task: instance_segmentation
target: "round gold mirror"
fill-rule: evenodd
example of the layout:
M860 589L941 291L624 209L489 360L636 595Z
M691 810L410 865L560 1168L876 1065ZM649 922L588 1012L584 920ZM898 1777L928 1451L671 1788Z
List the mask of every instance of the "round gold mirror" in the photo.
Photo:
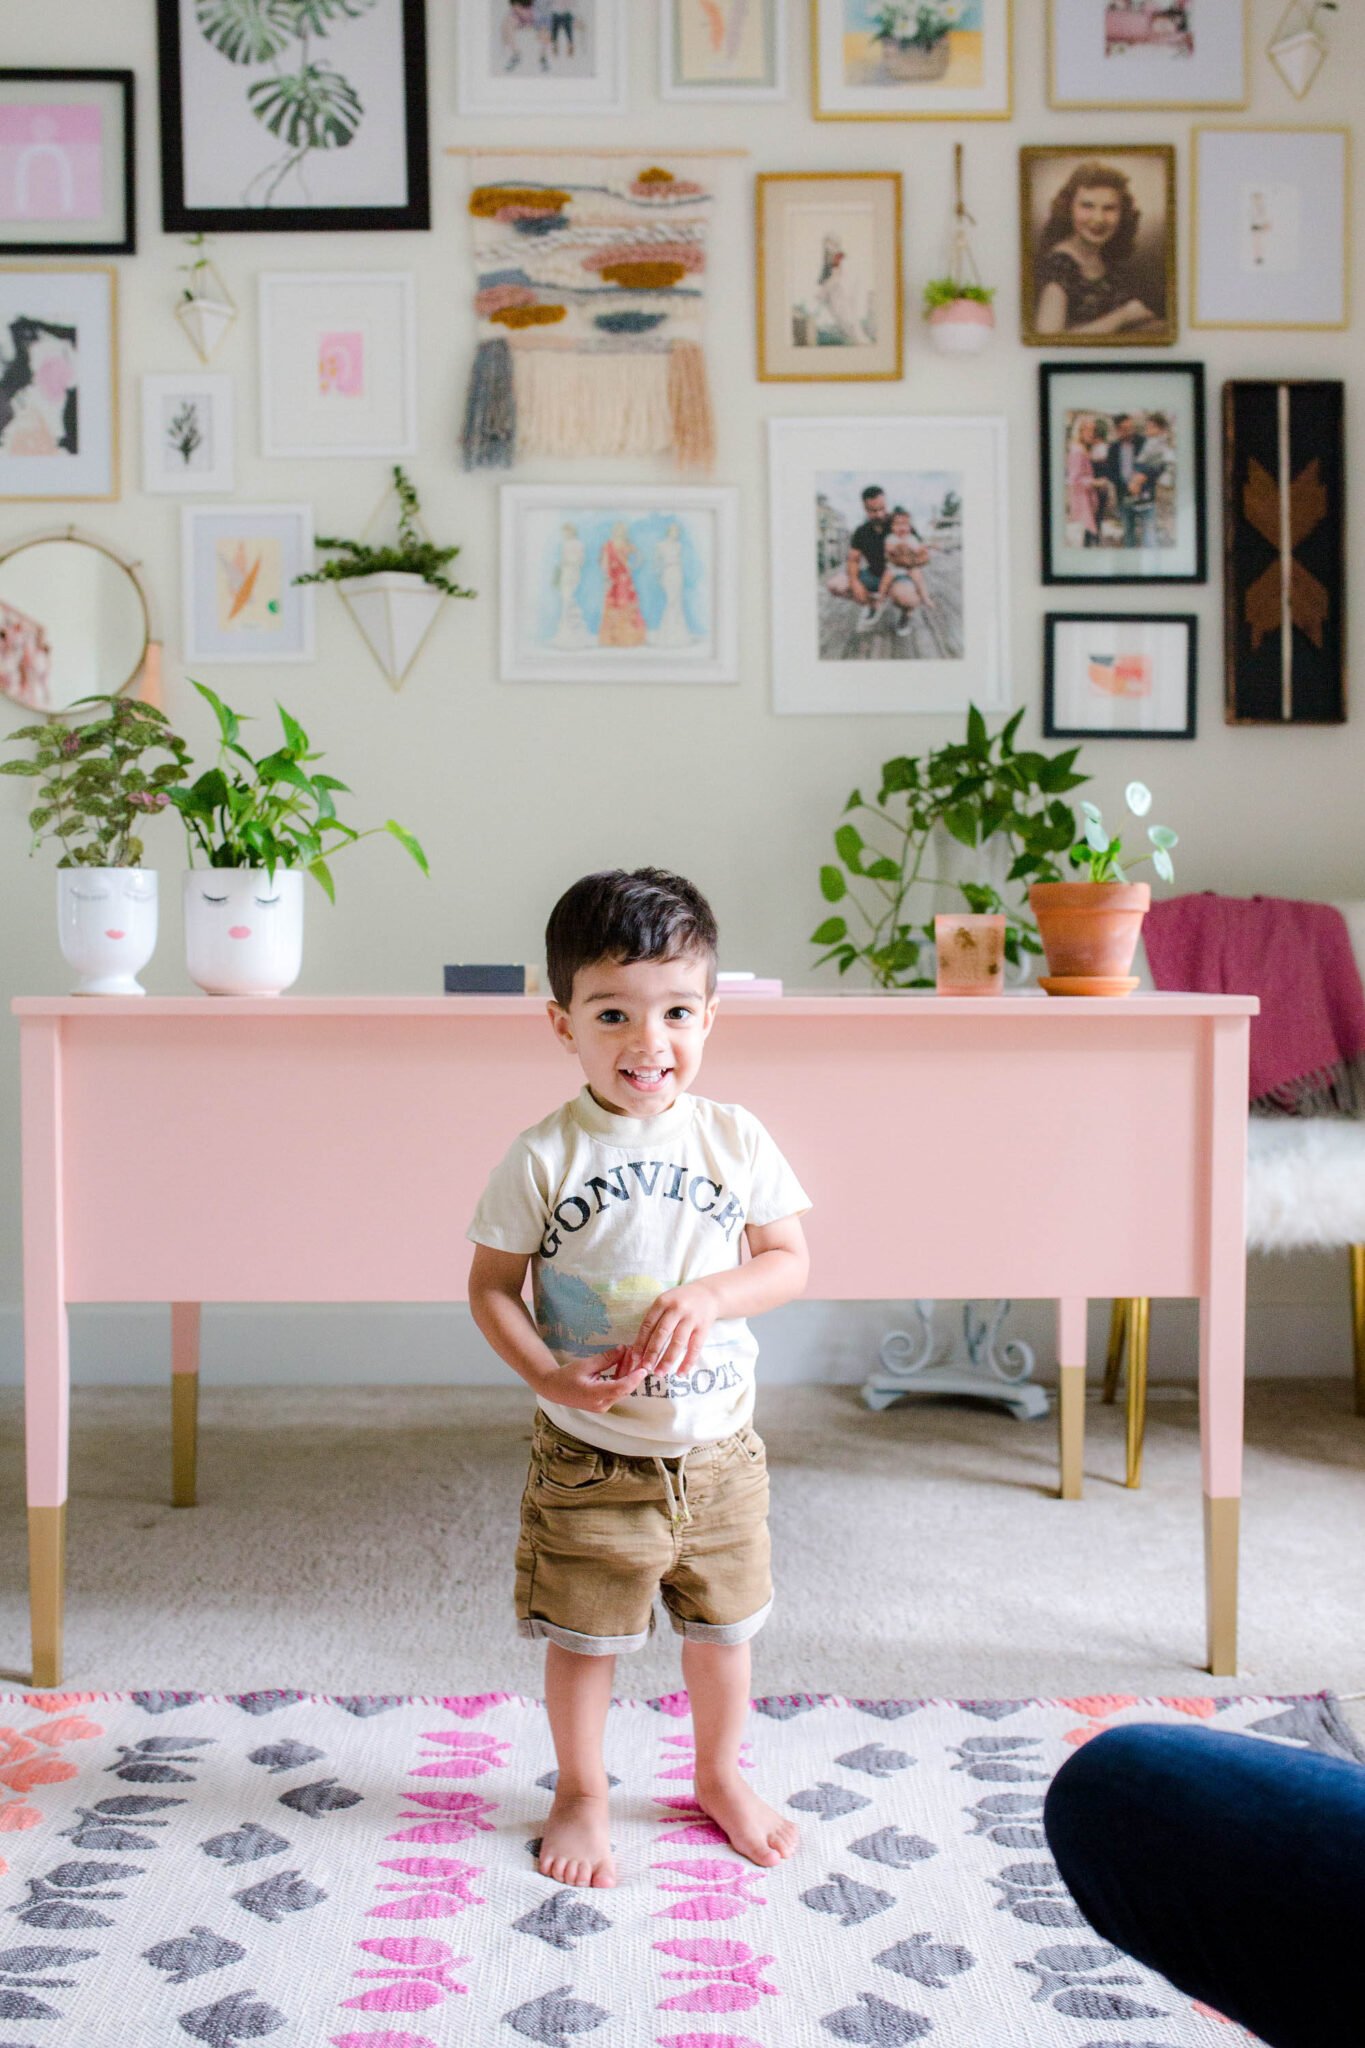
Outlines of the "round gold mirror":
M92 715L98 706L72 713L71 706L83 696L123 693L135 682L143 668L152 636L148 598L136 568L105 542L74 528L32 536L0 551L0 690L31 713L79 718Z

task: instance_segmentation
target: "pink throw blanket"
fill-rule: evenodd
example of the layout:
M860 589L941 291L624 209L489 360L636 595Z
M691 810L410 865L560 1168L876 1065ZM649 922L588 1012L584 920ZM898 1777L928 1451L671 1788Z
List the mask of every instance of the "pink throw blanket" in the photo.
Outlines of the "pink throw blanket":
M1365 998L1344 917L1331 905L1270 897L1230 898L1207 892L1153 902L1145 921L1144 938L1153 979L1160 989L1257 995L1262 1006L1250 1027L1250 1100L1260 1106L1301 1114L1365 1114Z

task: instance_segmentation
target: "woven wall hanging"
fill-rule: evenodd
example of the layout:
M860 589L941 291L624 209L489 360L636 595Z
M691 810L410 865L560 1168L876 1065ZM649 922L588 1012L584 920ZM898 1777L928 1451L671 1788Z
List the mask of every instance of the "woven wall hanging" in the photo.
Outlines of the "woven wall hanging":
M474 158L470 199L477 277L475 305L481 336L471 375L462 440L466 468L507 467L526 455L672 455L680 468L709 470L715 452L712 413L701 335L705 301L706 243L713 196L708 186L646 157L556 159L552 179L543 156L510 161Z

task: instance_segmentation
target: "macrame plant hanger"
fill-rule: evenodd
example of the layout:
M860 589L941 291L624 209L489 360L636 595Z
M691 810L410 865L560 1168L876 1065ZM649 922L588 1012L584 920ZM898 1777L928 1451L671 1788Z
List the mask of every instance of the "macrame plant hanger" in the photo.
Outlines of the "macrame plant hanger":
M937 304L931 298L928 322L931 341L939 352L947 354L974 354L984 347L994 326L994 316L972 249L971 231L978 224L965 203L963 169L963 143L954 143L953 183L954 187L953 224L949 276L954 296Z
M970 284L981 285L981 278L971 245L969 232L977 223L965 204L963 172L963 143L959 140L954 143L954 224L950 273L956 285Z

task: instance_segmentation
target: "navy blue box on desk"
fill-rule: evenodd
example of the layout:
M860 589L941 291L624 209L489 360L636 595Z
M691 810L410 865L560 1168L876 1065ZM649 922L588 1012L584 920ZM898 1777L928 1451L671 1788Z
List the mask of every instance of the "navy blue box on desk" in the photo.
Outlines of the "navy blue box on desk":
M537 969L518 964L461 964L444 965L444 993L459 995L517 994L534 993L538 988L539 978Z

